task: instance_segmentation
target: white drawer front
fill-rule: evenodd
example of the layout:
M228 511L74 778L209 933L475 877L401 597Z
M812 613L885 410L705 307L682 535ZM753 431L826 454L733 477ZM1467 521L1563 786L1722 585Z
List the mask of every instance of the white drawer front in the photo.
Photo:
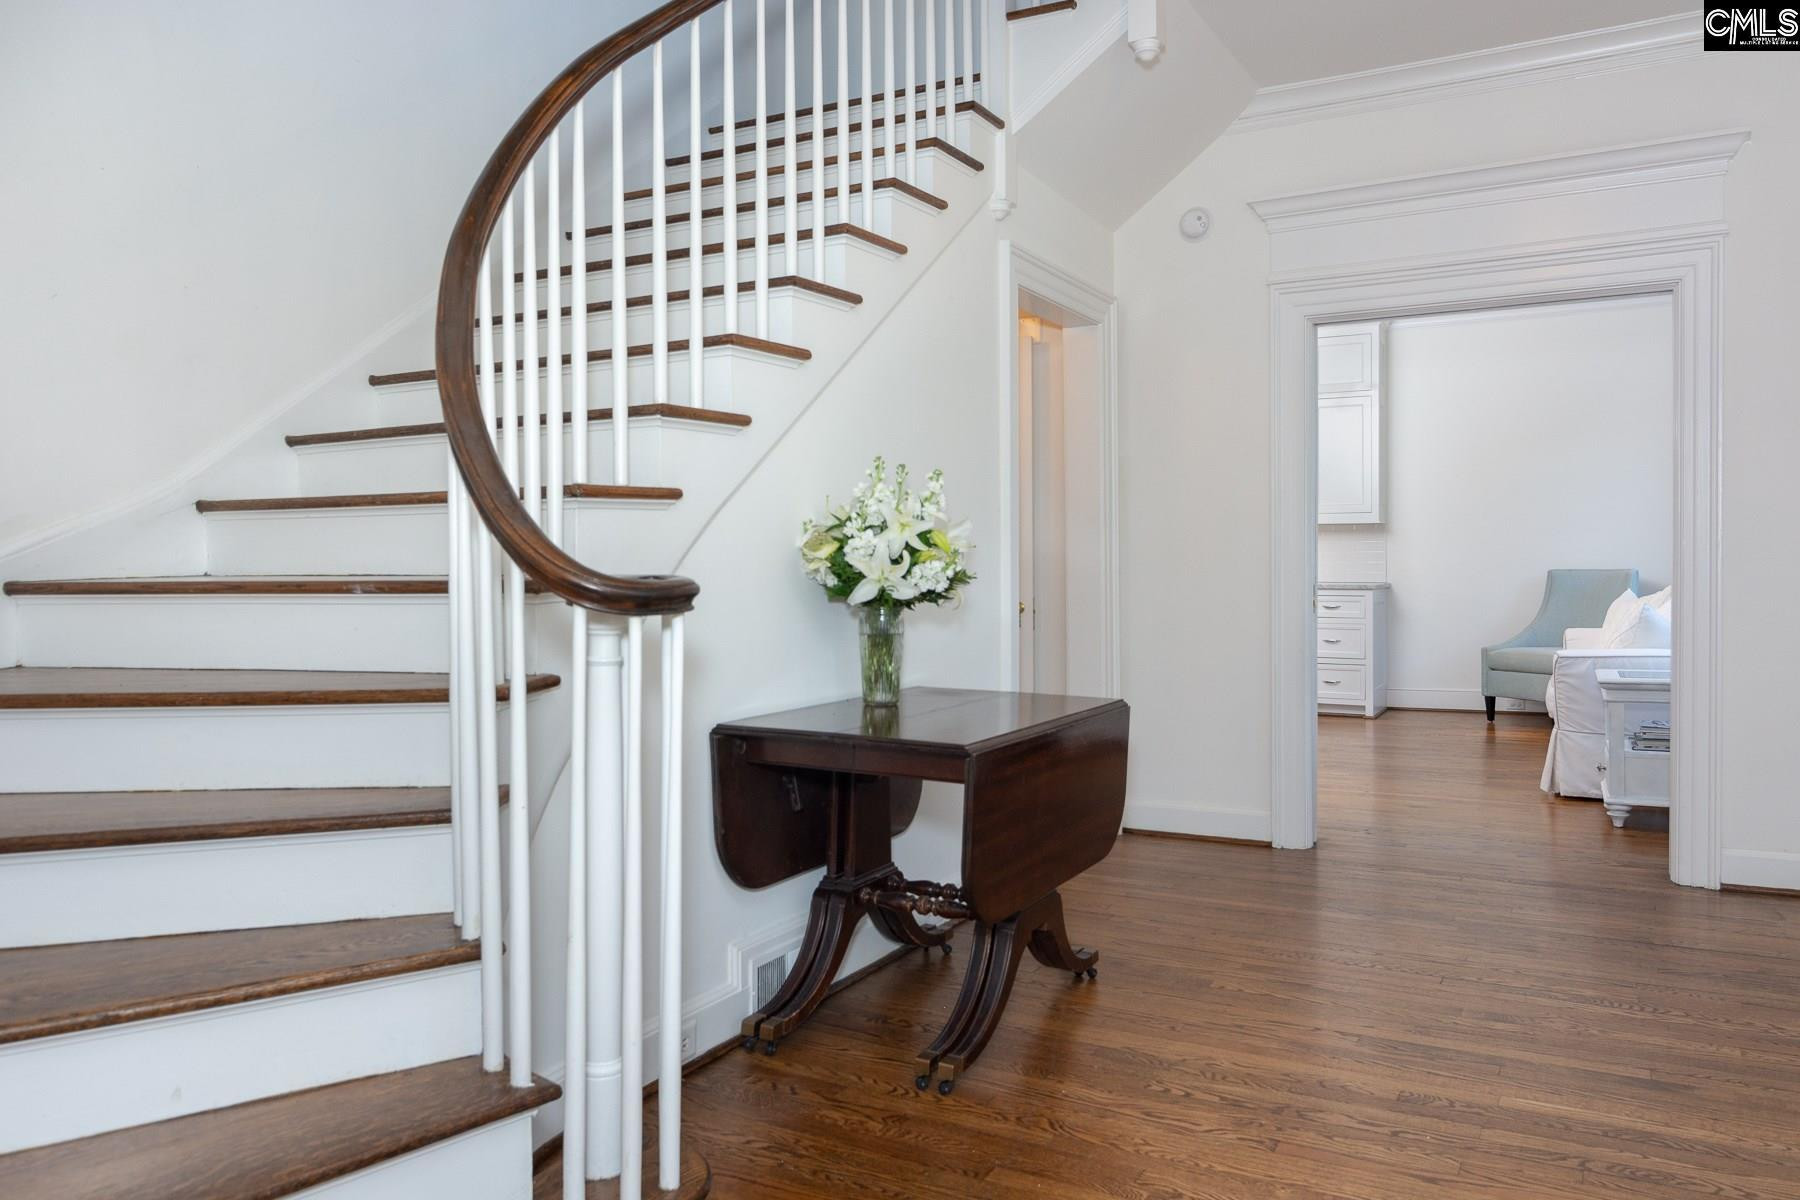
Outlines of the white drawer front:
M1339 624L1321 622L1317 630L1317 655L1321 658L1336 658L1362 661L1367 657L1367 641L1366 628L1363 624L1349 623Z
M1316 596L1315 609L1317 615L1321 617L1347 619L1364 619L1367 614L1367 597L1363 595L1350 595L1338 593L1321 593Z
M1318 700L1322 703L1362 703L1365 698L1365 672L1362 667L1323 665L1317 668Z

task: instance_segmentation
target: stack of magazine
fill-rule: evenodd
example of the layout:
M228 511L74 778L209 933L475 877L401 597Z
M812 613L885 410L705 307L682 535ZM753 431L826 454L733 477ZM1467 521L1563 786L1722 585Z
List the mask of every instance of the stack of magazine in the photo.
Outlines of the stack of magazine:
M1667 753L1670 747L1670 727L1667 719L1645 720L1627 735L1631 750Z

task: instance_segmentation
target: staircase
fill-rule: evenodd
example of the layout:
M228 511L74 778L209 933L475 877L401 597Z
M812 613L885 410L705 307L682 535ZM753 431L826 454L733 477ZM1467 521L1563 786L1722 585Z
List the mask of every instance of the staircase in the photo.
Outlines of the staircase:
M288 431L296 485L270 495L194 496L205 573L12 580L22 665L0 670L0 1189L9 1200L467 1197L705 1195L707 1167L679 1138L680 1038L660 1037L659 1136L643 1149L645 794L661 792L661 1030L680 1027L680 795L682 623L696 588L671 574L694 539L962 227L1005 190L989 167L1003 151L1005 5L922 0L912 38L902 28L915 0L837 1L834 54L778 0L676 0L581 56L520 118L476 185L446 257L435 361L400 361L370 379L355 425ZM532 869L569 861L569 962L533 942ZM566 1090L533 1072L532 989L568 995ZM563 1096L567 1177L555 1154L534 1156L533 1114ZM532 840L552 804L569 806L566 845ZM686 132L665 127L664 99L692 88ZM665 71L665 48L686 49L693 72ZM733 72L770 101L740 107ZM660 678L641 661L650 644L662 649Z

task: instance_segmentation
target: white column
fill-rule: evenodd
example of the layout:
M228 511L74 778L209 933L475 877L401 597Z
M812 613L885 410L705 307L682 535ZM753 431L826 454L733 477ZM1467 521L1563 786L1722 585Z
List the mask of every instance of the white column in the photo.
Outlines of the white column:
M586 829L588 861L586 1017L587 1179L617 1178L621 1167L621 1022L622 926L619 917L622 905L623 721L623 659L621 629L615 621L594 616L589 622L586 652L588 766L585 778L589 817Z
M662 685L663 707L662 754L662 893L661 897L660 1060L658 1076L659 1157L659 1187L673 1191L680 1183L683 997L682 951L683 833L682 790L684 639L684 617L678 614L667 621L662 634Z
M572 608L571 669L571 734L568 842L568 889L566 945L564 1135L562 1200L585 1200L587 1157L587 1089L588 909L590 902L588 880L590 798L587 777L589 740L586 698L589 690L589 621L586 609Z
M623 898L619 919L622 925L622 960L620 976L621 1100L621 1143L620 1200L639 1200L642 1190L644 1078L643 1047L643 796L642 771L643 645L645 617L630 617L627 629L624 711Z

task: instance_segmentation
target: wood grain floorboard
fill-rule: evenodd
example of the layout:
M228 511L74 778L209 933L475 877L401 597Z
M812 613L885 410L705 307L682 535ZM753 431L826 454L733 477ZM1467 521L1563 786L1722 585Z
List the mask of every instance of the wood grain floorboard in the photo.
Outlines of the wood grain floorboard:
M1216 1200L1670 1200L1699 1196L1800 1199L1800 903L1793 898L1680 889L1667 882L1667 827L1639 817L1615 831L1595 802L1550 799L1536 789L1549 727L1541 718L1391 711L1380 720L1321 720L1321 840L1316 852L1133 836L1064 891L1072 937L1101 951L1100 978L1090 985L1026 962L998 1035L952 1098L915 1091L910 1060L950 1010L969 940L964 928L952 958L911 955L833 998L773 1057L733 1053L689 1078L684 1106L691 1138L712 1164L715 1197Z

